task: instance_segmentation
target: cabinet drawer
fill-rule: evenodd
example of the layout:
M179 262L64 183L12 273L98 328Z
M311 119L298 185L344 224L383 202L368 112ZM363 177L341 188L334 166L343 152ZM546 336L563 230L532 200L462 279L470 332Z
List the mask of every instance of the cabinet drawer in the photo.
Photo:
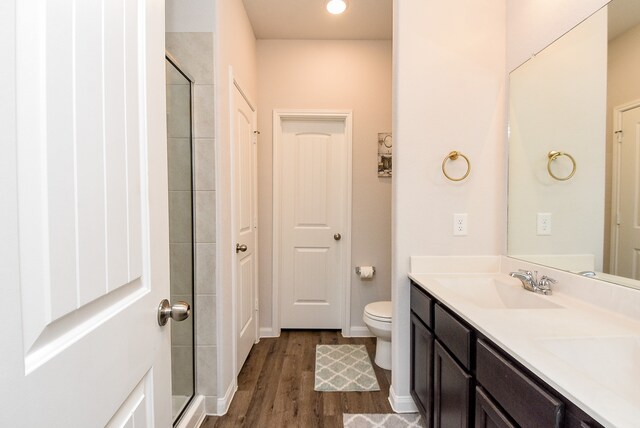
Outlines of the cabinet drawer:
M434 323L436 336L458 360L466 369L471 370L471 349L473 341L473 331L467 327L455 318L437 303L434 309Z
M477 344L476 377L478 382L510 416L518 425L524 428L535 427L546 428L553 427L560 428L562 421L564 407L563 403L548 393L531 380L528 376L491 348L484 341L479 340Z
M416 285L412 283L410 295L410 305L411 309L420 319L425 325L431 329L433 328L433 320L432 316L433 306L433 301L429 296Z

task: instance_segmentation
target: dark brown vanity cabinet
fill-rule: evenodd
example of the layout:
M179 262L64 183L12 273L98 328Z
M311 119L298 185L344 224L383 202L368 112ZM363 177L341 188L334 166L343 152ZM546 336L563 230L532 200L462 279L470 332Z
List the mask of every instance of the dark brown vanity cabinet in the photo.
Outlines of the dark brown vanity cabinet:
M497 346L455 315L442 303L412 282L411 291L411 393L429 428L518 428L600 428L603 427L505 353Z
M443 428L470 428L472 420L471 414L473 383L473 377L469 371L471 359L471 331L452 316L417 287L413 286L411 292L411 394L426 422L428 427Z

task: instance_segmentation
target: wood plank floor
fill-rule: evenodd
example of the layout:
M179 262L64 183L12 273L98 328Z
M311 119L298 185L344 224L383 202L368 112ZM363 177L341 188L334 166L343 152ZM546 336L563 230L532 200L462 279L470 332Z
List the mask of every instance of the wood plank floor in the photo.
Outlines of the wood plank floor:
M283 330L279 338L262 340L254 346L238 377L238 388L227 414L221 417L207 417L200 428L239 427L342 427L343 413L392 413L388 398L391 371L381 369L373 363L375 344L375 338L343 338L339 331L295 330ZM370 356L381 390L376 392L314 392L315 349L317 344L364 344Z

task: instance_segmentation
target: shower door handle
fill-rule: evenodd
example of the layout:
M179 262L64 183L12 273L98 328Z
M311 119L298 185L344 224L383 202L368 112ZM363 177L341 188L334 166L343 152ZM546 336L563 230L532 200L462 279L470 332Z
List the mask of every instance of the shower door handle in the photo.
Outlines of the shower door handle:
M182 321L188 318L191 313L191 309L188 303L183 301L179 301L171 305L168 299L163 299L160 303L158 310L158 324L162 326L166 325L170 317L175 321Z

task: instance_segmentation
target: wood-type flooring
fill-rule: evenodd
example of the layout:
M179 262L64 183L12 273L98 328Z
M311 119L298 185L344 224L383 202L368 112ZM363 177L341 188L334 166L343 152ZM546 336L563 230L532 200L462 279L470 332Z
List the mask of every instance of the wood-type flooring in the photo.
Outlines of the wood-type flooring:
M200 428L243 427L261 428L282 427L342 427L343 413L392 413L388 400L390 377L390 371L383 370L374 364L375 338L344 338L339 331L303 330L282 330L280 338L262 339L253 347L238 377L238 389L233 399L227 414L221 417L208 416L202 424ZM381 390L374 392L314 392L315 349L317 344L362 344L366 345Z

